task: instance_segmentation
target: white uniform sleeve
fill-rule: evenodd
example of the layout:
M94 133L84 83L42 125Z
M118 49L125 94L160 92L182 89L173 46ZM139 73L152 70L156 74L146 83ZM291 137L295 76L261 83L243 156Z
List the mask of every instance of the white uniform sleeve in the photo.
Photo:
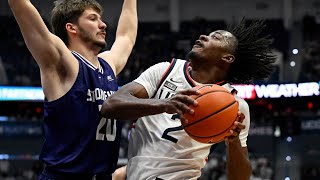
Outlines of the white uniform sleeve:
M245 124L245 129L244 129L240 132L239 137L241 144L242 147L247 147L247 138L249 133L250 123L250 114L249 107L246 101L242 99L237 97L237 99L239 103L239 108L240 112L244 114L245 115L245 119L243 121L244 126Z
M149 98L150 98L153 96L157 89L158 84L160 81L162 77L162 76L166 71L170 64L169 62L161 62L150 67L146 70L136 79L133 81L143 85L146 90L148 94Z

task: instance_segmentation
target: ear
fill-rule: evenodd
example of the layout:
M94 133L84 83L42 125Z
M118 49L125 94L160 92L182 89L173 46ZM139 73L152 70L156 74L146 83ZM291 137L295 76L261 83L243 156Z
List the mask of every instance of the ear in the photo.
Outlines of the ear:
M235 59L234 55L230 54L227 54L223 55L221 59L226 62L231 64L232 63L233 63Z
M76 33L76 29L74 24L70 23L67 23L65 27L67 31L67 32L74 33L72 34Z

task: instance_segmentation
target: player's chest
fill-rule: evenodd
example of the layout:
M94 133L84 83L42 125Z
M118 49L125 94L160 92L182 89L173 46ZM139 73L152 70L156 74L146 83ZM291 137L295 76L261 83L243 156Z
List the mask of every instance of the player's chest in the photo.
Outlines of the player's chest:
M158 90L156 94L156 98L161 99L165 99L170 98L179 92L183 90L192 88L183 78L181 81L177 82L170 81L170 80L168 77L161 85Z

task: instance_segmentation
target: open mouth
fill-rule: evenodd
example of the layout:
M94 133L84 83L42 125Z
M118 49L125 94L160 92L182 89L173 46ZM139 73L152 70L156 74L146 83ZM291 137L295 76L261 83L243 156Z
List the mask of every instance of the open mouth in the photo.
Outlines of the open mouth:
M200 40L196 40L198 41L195 41L195 43L193 47L198 47L196 48L203 47L203 45Z

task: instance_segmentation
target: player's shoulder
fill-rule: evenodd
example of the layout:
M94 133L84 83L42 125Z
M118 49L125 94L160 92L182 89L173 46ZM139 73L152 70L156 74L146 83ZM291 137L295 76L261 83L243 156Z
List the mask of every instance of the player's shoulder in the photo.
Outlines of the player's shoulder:
M151 66L150 69L169 69L167 68L172 67L174 66L178 63L183 64L187 62L186 60L173 58L171 61L167 61L159 62Z
M175 63L181 64L185 64L189 62L189 61L183 59L173 58L170 63L171 64L177 64Z
M153 65L155 67L169 67L170 66L170 62L166 61L162 62L160 62Z
M187 61L187 60L175 58L173 58L169 61L161 62L164 64L169 65L173 65L177 63L181 63L184 64L189 61ZM157 63L160 64L162 63Z

